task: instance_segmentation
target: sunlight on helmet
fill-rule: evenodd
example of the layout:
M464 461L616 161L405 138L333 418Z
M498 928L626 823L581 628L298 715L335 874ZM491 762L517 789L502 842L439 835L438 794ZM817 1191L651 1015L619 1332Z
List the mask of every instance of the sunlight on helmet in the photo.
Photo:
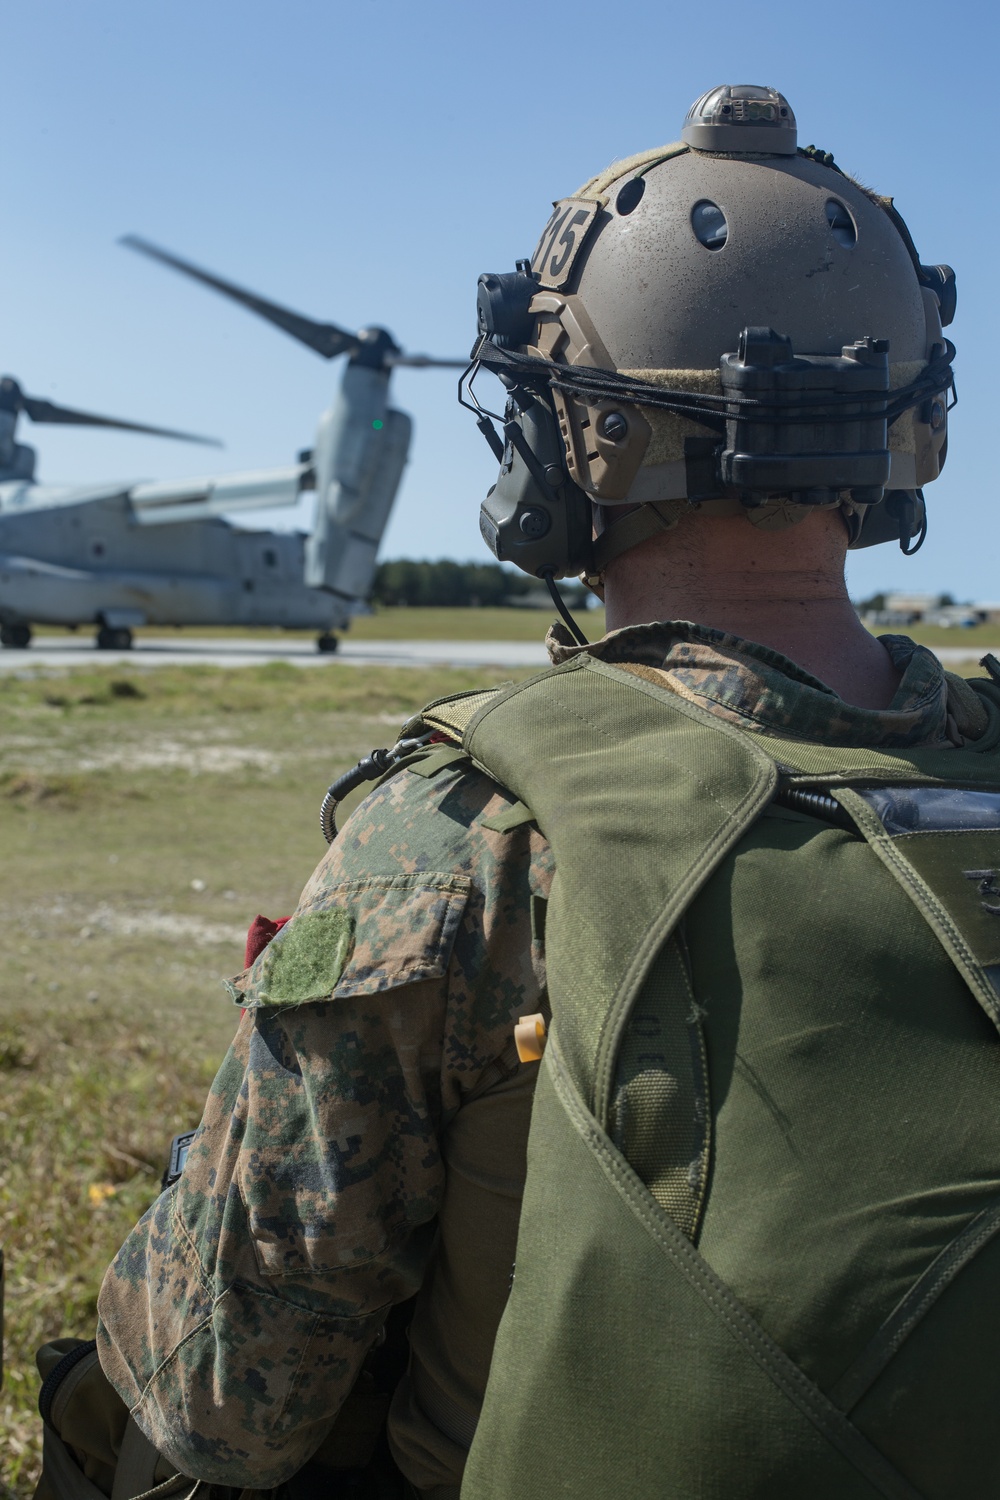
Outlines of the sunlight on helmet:
M691 224L696 237L702 245L711 250L719 250L725 245L728 237L728 225L725 215L719 206L709 200L701 200L694 205L691 212Z

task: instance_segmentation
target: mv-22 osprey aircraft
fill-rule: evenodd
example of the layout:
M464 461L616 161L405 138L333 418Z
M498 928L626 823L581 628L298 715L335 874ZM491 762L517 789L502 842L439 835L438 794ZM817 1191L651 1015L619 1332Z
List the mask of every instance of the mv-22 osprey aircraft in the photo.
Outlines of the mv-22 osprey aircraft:
M46 486L34 483L35 451L16 441L16 419L116 428L197 442L213 442L195 435L88 414L29 396L9 377L0 382L0 645L23 648L31 642L32 625L96 625L96 645L105 650L131 647L133 629L142 625L260 625L316 629L318 650L335 651L337 636L370 593L377 553L407 459L412 419L388 405L390 375L396 366L462 368L467 362L404 354L386 330L372 326L354 333L306 318L238 287L132 235L121 242L195 279L255 312L327 359L348 355L340 390L320 420L314 446L288 468L157 483L114 482L83 487ZM243 530L223 518L227 512L292 505L308 489L316 490L315 520L310 534Z

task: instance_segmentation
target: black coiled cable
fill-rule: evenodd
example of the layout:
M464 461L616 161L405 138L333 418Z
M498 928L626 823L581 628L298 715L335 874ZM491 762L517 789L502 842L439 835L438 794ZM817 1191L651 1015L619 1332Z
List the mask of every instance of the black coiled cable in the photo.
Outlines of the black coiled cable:
M402 760L428 744L433 736L430 732L424 735L400 740L390 749L382 748L374 749L353 767L338 778L329 786L321 804L320 815L321 831L326 842L331 845L337 835L336 814L339 804L354 790L365 782L376 780L395 768Z

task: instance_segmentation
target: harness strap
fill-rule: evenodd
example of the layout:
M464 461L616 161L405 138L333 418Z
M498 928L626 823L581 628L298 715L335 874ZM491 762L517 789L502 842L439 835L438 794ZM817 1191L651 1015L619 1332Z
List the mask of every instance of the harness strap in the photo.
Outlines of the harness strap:
M609 1134L654 1198L688 1238L695 1240L706 1195L711 1139L707 1055L700 1011L693 994L687 965L679 938L675 934L661 950L636 1005L622 1044L618 1073L621 1080L609 1110Z
M490 689L478 690L436 701L424 708L419 716L419 722L431 728L440 730L454 738L461 739L475 716L505 692L505 686Z
M71 1455L66 1445L52 1426L45 1422L43 1429L42 1476L47 1491L59 1500L108 1500L103 1491L87 1477Z
M552 888L547 933L553 1013L562 1046L601 1124L607 1120L615 1085L617 1052L630 1012L675 925L705 881L770 800L778 780L774 764L749 735L680 700L670 690L584 654L500 694L485 695L462 738L471 759L531 810L555 854L557 876ZM610 915L605 891L638 868L645 872L631 900ZM656 775L651 789L629 769L644 760ZM433 723L438 709L433 705L424 722Z
M111 1500L155 1500L161 1500L187 1493L193 1494L200 1482L178 1473L156 1484L156 1468L161 1456L130 1415L124 1434L115 1474Z

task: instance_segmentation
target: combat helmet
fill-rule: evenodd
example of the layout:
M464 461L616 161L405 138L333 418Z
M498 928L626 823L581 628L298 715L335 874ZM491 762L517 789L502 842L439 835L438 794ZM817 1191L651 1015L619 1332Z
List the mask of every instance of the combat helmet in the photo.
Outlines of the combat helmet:
M533 255L513 272L479 277L479 335L464 390L501 463L500 475L481 510L481 531L496 556L543 578L599 572L610 559L693 510L706 515L743 514L755 526L792 526L816 507L840 508L853 547L897 539L905 552L917 549L926 528L922 491L944 464L954 348L941 332L955 314L955 276L948 266L924 266L891 199L878 196L839 170L829 152L798 147L795 116L786 98L768 86L733 85L710 89L688 111L680 141L617 162L555 205ZM502 418L485 412L471 386L480 366L499 374L509 398ZM592 501L608 528L592 542Z

